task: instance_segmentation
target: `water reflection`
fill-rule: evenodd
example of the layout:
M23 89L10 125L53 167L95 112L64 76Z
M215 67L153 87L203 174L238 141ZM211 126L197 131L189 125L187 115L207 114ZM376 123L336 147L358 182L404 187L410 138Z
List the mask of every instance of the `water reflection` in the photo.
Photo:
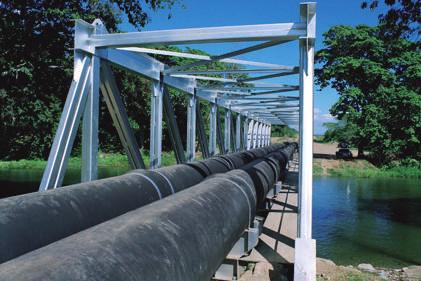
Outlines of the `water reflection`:
M421 181L405 179L362 179L322 177L316 177L314 181L314 221L313 228L315 237L318 241L317 247L319 256L332 259L341 264L356 264L364 262L368 262L378 266L398 267L410 264L421 264Z
M38 191L39 184L43 173L43 169L5 169L0 171L0 198ZM99 167L98 174L99 178L105 178L120 175L126 172L127 170L123 168L118 167L109 168ZM66 174L64 178L64 185L68 185L80 182L80 169L67 169Z

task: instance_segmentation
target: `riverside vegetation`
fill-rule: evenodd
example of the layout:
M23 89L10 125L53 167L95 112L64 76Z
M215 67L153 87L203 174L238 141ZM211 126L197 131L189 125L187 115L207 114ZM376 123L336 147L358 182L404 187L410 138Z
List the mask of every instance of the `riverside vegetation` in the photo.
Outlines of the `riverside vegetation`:
M409 164L398 162L378 168L368 161L363 159L357 159L349 161L325 159L314 159L313 166L313 175L318 176L332 176L343 177L366 178L382 177L397 178L417 178L421 179L421 170L420 163L416 162Z

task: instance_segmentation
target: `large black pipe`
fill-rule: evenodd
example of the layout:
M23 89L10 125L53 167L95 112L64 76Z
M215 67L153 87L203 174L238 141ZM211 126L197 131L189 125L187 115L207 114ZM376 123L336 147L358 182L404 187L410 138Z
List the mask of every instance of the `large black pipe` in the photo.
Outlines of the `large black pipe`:
M269 148L262 148L226 156L213 158L190 164L180 164L151 171L143 170L136 170L121 176L74 185L47 192L27 194L0 200L0 263L1 263L93 226L140 207L197 184L207 176L217 173L223 173L238 166L232 166L230 162L240 165L256 159L249 155L261 155L265 152L280 149L282 145L276 145ZM243 162L239 162L238 158L242 158Z
M254 161L242 169L212 176L191 188L141 208L135 210L26 254L0 265L0 280L178 280L209 280L231 248L244 230L251 223L260 199L257 192L263 193L269 189L279 176L273 169L285 168L286 162L277 161L282 158L276 150L262 159Z
M220 177L212 177L191 188L103 223L2 264L0 268L0 280L6 281L37 280L102 280L173 280L194 281L209 280L242 233L248 226L255 210L253 183L246 172L237 170L233 173L229 172Z

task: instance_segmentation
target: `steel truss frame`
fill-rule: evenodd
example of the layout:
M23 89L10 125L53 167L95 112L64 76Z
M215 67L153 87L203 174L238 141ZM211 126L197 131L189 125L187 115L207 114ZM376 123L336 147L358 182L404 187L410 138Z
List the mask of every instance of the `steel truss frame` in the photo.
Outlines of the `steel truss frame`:
M43 191L61 186L79 125L82 120L82 181L89 181L97 179L99 95L103 96L131 165L133 169L145 168L138 144L131 128L127 114L111 69L110 64L129 70L151 81L150 158L149 168L161 167L162 141L162 118L165 118L174 152L178 163L194 161L196 153L196 132L198 132L200 149L204 158L215 155L219 143L219 154L270 145L271 124L299 124L300 141L299 192L299 240L297 238L295 271L297 280L315 280L315 248L311 235L312 151L313 117L313 65L316 17L315 3L301 3L300 8L300 21L295 23L284 23L167 30L110 34L99 19L90 24L80 20L76 20L74 45L75 49L73 78L39 189ZM233 57L243 54L286 43L295 40L299 41L299 66L290 66L239 59ZM236 42L255 42L259 42L245 48L216 56L209 56L153 49L157 45L169 45ZM186 153L181 139L168 88L173 88L186 94L188 100ZM196 61L182 66L169 67L151 56L155 55L190 58ZM259 81L299 74L299 85L289 85ZM206 136L199 100L210 103L209 136ZM217 61L235 65L233 69L218 70L208 66ZM246 79L226 78L230 74L248 73L257 75ZM225 108L223 127L218 108ZM299 95L285 96L286 92L298 92ZM307 255L299 252L303 247L307 250ZM202 83L211 81L212 85ZM196 66L203 66L198 71Z

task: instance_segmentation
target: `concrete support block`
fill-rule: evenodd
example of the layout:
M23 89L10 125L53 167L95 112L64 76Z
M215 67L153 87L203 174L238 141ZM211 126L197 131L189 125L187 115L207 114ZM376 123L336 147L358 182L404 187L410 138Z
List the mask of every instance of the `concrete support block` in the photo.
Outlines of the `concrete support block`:
M231 250L228 255L228 257L234 259L238 259L245 255L250 251L256 246L257 246L261 232L262 227L259 225L254 226L256 227L251 227L246 230L236 243Z
M212 279L212 280L225 281L229 281L236 280L243 274L245 270L245 266L241 265L239 260L237 259L225 259L224 261L219 268Z
M295 239L295 252L294 275L294 281L316 281L316 240L312 239L300 238Z
M259 217L256 217L253 222L253 226L245 230L243 234L236 243L231 250L224 261L215 273L213 280L237 280L243 272L244 272L245 268L239 264L240 258L246 255L255 247L256 247L259 241L259 236L261 235L263 227L263 218Z

